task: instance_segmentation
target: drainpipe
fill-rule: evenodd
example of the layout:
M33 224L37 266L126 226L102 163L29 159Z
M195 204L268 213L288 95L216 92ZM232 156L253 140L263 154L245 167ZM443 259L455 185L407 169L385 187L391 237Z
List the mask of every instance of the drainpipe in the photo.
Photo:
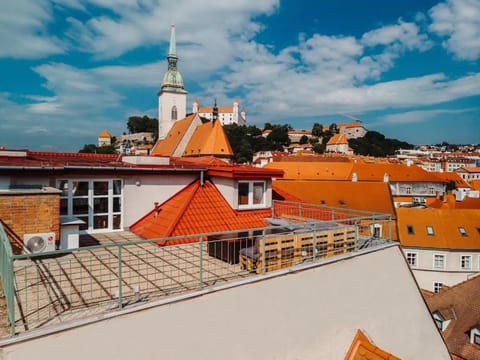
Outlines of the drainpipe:
M200 175L200 181L202 188L204 185L204 172L205 171L201 170Z

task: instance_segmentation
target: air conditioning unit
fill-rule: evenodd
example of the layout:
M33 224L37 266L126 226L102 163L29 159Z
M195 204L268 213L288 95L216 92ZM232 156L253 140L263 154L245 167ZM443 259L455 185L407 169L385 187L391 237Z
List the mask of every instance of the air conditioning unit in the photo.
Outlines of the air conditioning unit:
M31 254L55 251L55 232L46 233L24 234L24 249L25 253L33 253Z

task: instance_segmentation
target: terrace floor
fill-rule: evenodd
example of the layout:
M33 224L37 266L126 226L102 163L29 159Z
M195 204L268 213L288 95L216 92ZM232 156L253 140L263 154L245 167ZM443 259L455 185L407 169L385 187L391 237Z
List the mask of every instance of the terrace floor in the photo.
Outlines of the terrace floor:
M111 233L84 235L80 237L80 250L58 256L18 260L14 261L14 277L16 293L15 305L16 332L20 332L39 327L49 323L75 319L118 308L121 301L122 306L178 293L196 290L202 285L206 286L236 278L248 276L248 272L242 271L238 265L233 265L208 255L205 242L201 251L198 243L167 246L159 246L154 243L147 242L120 246L113 246L81 250L86 246L121 244L143 240L129 231ZM2 312L0 303L0 316L5 316Z

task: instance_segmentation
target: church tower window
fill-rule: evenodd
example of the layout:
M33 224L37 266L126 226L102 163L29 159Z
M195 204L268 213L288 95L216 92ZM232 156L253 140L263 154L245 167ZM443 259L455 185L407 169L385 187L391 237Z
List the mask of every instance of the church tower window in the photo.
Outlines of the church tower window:
M176 121L177 119L177 107L175 106L173 106L171 112L171 119L172 121Z

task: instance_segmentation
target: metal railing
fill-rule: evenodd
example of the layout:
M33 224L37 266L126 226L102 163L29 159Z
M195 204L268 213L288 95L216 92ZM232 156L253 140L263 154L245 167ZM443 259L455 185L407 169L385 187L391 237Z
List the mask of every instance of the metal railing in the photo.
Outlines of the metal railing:
M391 220L389 215L374 213L354 212L306 204L274 202L274 217L285 219L290 226L283 228L277 225L260 228L147 240L116 242L99 245L39 254L13 255L6 234L0 230L1 244L1 276L11 331L11 335L50 324L108 311L174 294L192 291L234 279L240 279L255 273L260 274L309 261L315 261L373 245L375 241L391 239ZM380 227L381 231L376 233L375 226Z
M7 320L10 325L11 336L15 334L14 294L13 258L12 248L1 222L0 223L0 276L2 283L2 290L6 305L6 310Z

